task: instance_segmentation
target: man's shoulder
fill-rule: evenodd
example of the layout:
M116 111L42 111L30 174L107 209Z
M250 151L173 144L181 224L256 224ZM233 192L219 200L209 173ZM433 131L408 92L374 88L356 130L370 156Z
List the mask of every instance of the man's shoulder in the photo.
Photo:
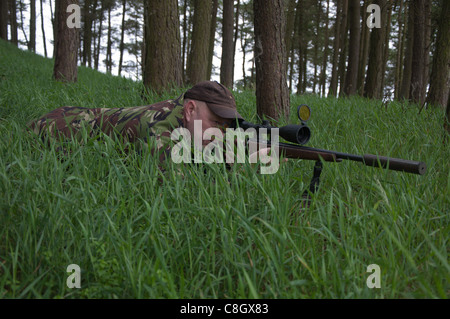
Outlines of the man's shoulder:
M122 111L123 112L130 114L134 113L139 114L143 117L148 119L150 118L157 121L166 119L170 115L177 117L182 117L183 105L177 100L167 100L148 105L134 107L124 108Z

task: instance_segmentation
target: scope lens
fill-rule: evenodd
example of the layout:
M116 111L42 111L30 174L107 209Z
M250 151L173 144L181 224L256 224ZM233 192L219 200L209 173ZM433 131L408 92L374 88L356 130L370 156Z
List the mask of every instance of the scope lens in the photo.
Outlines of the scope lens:
M298 111L298 118L301 120L299 121L304 121L304 122L308 121L311 115L311 111L308 105L303 104L303 105L298 106L297 113Z
M297 137L297 143L301 145L306 144L309 140L311 135L310 130L307 126L303 126L299 129Z

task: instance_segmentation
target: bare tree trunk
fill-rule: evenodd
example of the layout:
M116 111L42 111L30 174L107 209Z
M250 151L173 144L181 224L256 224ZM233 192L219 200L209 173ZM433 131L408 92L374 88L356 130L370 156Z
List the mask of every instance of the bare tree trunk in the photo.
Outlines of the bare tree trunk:
M41 27L43 39L44 53L45 57L47 57L46 37L45 35L44 22L43 5L43 0L40 0L40 4L41 20Z
M226 88L232 89L233 85L234 54L233 32L234 20L234 0L224 0L223 5L223 21L222 44L222 55L220 73L220 81Z
M25 39L25 44L29 49L29 42L28 37L25 31L24 27L25 23L24 24L23 9L24 5L22 4L22 0L19 0L20 6L19 5L20 15L20 28L22 31L23 35Z
M289 95L286 80L285 47L284 40L285 32L284 9L284 0L254 0L254 19L255 41L256 84L257 112L260 117L266 116L273 120L277 120L283 117L287 120L289 117L289 105L290 107Z
M186 48L185 52L186 56L186 60L185 61L186 65L184 69L183 79L183 83L186 84L188 83L188 70L190 63L190 54L192 42L192 38L193 20L193 10L192 6L188 6L189 16L187 29L186 40Z
M70 14L65 11L70 4L79 4L78 0L60 0L56 2L55 12L57 31L56 40L55 61L53 74L53 78L58 81L67 82L77 82L77 59L79 40L79 33L78 28L69 28L67 24L67 19Z
M179 24L178 5L177 0L167 0L163 1L157 0L145 0L147 19L145 42L146 43L145 58L143 78L144 86L148 89L153 90L159 94L175 86L180 86L182 82L181 57L181 45Z
M52 57L54 58L56 55L56 49L57 31L56 18L55 14L56 9L55 7L55 12L52 7L52 2L53 1L49 0L50 9L51 13L51 20L53 31L53 48Z
M325 25L324 44L324 48L322 65L320 77L320 87L322 92L322 96L325 96L326 86L326 73L328 57L329 48L328 47L329 37L328 33L329 23L329 0L327 0L327 7L325 19Z
M234 28L235 28L234 32L233 49L233 65L234 63L236 49L236 46L238 38L239 26L239 12L240 2L241 1L237 0L235 14L235 24ZM233 73L232 77L234 82L234 66L232 72Z
M288 7L286 13L286 31L285 35L286 57L286 63L288 63L290 54L292 49L292 41L295 24L295 10L296 0L289 0L288 5Z
M102 26L103 28L104 7L103 1L101 1L101 5L99 19L99 28L97 42L97 46L96 44L97 49L94 56L94 69L97 70L98 70L99 64L99 59L101 48L102 30L103 32Z
M384 98L383 94L384 91L385 81L386 67L388 62L390 33L391 27L392 8L392 4L389 0L386 4L386 9L384 15L387 19L384 25L386 25L384 32L384 46L382 62L381 68L381 72L382 76L381 75L380 92L380 98ZM390 92L386 92L384 95L386 95L386 97L390 96Z
M398 32L397 51L396 62L395 73L394 96L395 100L399 98L400 85L402 76L402 68L404 41L403 37L404 31L403 32L404 27L403 22L404 17L403 6L404 0L399 1L398 17L398 21L399 27Z
M210 30L209 34L210 36L209 40L208 59L207 75L207 79L210 79L212 74L213 66L213 61L215 42L215 37L217 21L218 0L211 0L213 1L211 17Z
M408 9L407 31L406 38L406 44L404 62L403 68L403 72L401 84L399 95L399 99L410 99L410 91L412 67L412 56L413 46L414 24L414 4L412 0L409 0L408 6L407 11Z
M414 13L414 33L413 44L412 67L411 79L410 94L410 100L421 105L424 101L425 97L421 95L423 91L423 86L425 85L423 77L424 71L424 56L425 18L425 0L415 0L413 5Z
M201 81L209 80L207 66L208 68L208 59L210 35L211 14L212 6L212 2L209 0L194 0L194 8L193 27L191 48L188 61L187 78L188 83L193 84L193 85Z
M84 21L83 36L83 47L82 62L84 66L92 67L92 55L91 51L92 37L92 27L93 17L92 0L85 0L83 10Z
M425 0L425 6L424 17L425 23L424 28L425 26L424 37L424 58L423 79L423 83L421 95L425 102L427 91L427 87L429 82L430 68L430 60L431 38L431 22L432 24L431 17L431 0Z
M346 78L345 82L344 91L344 95L352 95L356 94L357 84L358 71L359 57L360 33L360 6L359 2L354 1L350 1L349 8L350 37L349 44L349 55Z
M339 53L340 49L341 23L341 13L343 9L343 0L337 0L337 11L335 21L335 33L333 47L332 69L332 73L330 81L329 95L336 96L337 92L338 80L338 75L337 71L338 69Z
M28 45L28 49L33 52L36 52L36 4L35 0L30 0L30 30L30 41Z
M126 9L126 0L122 0L122 16L121 33L121 37L119 47L120 54L119 61L118 72L118 76L121 76L122 66L123 62L124 44L125 23Z
M450 71L449 67L450 63L450 2L447 0L442 0L441 5L442 10L439 19L438 26L438 30L433 58L433 62L430 81L430 86L428 94L427 101L431 105L444 107L447 103L447 118L450 119L449 114L449 107L447 101L449 98L450 76ZM450 127L448 124L447 127L450 133Z
M370 40L369 57L367 74L365 88L365 96L369 98L378 99L382 99L382 89L381 85L384 74L382 74L383 64L383 57L385 40L384 29L383 27L379 28L372 28L371 33ZM379 5L381 9L381 26L385 25L386 4L386 0L378 0L374 2Z
M2 0L0 3L0 38L6 40L8 40L7 34L8 35L7 29L8 21L8 2L4 0Z
M362 96L365 94L364 89L364 83L366 71L366 68L368 60L369 45L370 35L370 30L367 26L366 22L367 18L367 2L364 2L363 9L361 13L362 26L360 44L360 51L358 71L357 88L357 93Z
M245 69L247 46L247 42L245 38L244 31L244 24L241 25L240 34L241 34L240 39L241 46L243 57L242 67L243 79L243 87L244 89L247 88L246 69ZM242 12L242 16L244 19L244 12Z
M14 0L9 0L9 10L10 15L9 18L10 24L11 42L16 46L18 46L18 33L17 12L17 8L16 1Z
M107 73L111 73L112 71L112 63L113 65L112 58L112 35L111 16L111 9L112 11L111 5L109 5L107 11L108 9L108 25L107 40L107 44L106 63L106 67Z
M317 77L319 63L318 54L318 49L320 41L319 37L320 29L321 12L322 10L321 1L317 1L316 14L316 18L315 25L316 37L313 37L314 47L314 54L313 58L314 70L312 85L312 91L314 95L316 92L316 88L318 80L318 75Z
M185 80L186 59L187 34L188 36L187 23L187 0L184 0L183 11L183 21L182 28L183 32L182 49L182 56L181 61L182 67L181 65L182 73L182 81L184 84Z
M343 7L341 23L342 23L340 30L341 30L340 41L341 41L340 46L340 51L338 67L339 89L339 95L342 96L344 89L343 91L345 81L346 69L346 60L348 48L348 29L349 31L348 24L348 2L352 0L344 0Z
M305 0L298 0L296 11L295 30L297 35L298 49L298 72L297 95L304 93L304 79L305 75L304 68L304 62L306 49L306 45L305 26L306 26L303 6Z

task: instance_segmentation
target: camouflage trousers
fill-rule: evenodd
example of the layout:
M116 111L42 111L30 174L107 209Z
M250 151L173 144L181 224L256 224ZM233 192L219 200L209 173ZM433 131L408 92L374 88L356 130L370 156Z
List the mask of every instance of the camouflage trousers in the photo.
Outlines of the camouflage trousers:
M81 143L86 136L91 138L97 136L101 132L112 137L119 137L122 143L133 143L137 150L149 149L153 153L167 153L170 149L170 136L173 129L183 126L182 116L183 106L176 100L170 100L151 105L125 108L106 108L60 107L29 123L28 127L36 134L45 139L62 141L73 140Z

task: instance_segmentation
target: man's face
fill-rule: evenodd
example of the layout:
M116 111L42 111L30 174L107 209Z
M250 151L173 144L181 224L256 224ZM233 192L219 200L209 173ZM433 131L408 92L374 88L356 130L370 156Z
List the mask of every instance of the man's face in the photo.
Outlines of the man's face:
M188 100L184 106L184 126L188 129L190 133L192 138L198 134L203 137L203 132L209 128L219 128L224 134L226 127L232 122L228 119L225 119L213 113L204 102L192 100ZM195 122L193 121L197 121L201 119L201 131L199 130L200 126L198 124L195 128ZM209 144L212 140L202 140L202 144L205 145ZM196 127L198 131L195 131Z

